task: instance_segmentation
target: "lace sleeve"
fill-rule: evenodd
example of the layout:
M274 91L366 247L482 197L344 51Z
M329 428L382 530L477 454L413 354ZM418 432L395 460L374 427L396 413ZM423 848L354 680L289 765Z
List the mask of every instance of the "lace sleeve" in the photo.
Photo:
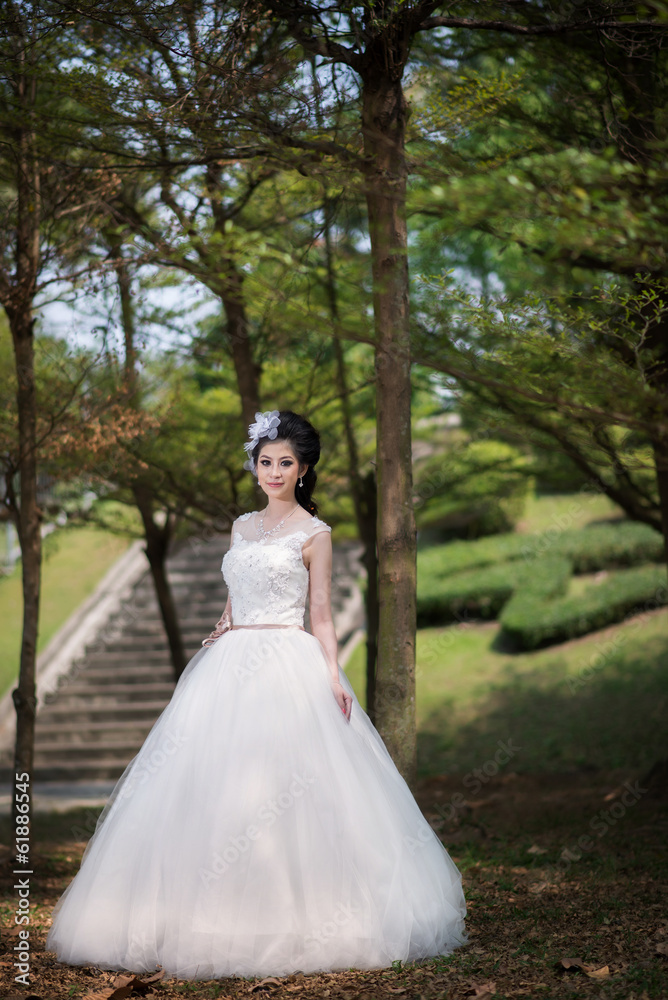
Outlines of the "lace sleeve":
M311 528L310 537L312 537L317 534L326 531L331 533L332 530L330 526L315 515Z

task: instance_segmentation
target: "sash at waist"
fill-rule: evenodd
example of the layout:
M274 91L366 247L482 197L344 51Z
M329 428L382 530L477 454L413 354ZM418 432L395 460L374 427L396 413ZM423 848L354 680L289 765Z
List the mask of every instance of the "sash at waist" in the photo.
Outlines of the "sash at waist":
M230 629L250 628L254 629L265 628L296 628L306 632L306 630L303 626L290 624L278 624L262 623L260 624L238 625L232 625Z

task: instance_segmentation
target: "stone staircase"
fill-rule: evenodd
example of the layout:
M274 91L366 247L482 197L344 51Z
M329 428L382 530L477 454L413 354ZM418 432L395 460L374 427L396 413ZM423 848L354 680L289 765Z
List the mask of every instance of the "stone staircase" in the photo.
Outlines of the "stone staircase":
M150 575L147 571L133 589L130 597L68 673L60 677L57 689L47 696L37 715L33 782L67 784L116 780L137 751L173 692L174 682L168 649ZM227 600L227 591L219 568L229 545L229 535L222 535L204 543L183 542L168 560L168 574L180 620L187 657L193 655L218 620ZM357 581L360 571L358 543L334 546L333 565L332 607L339 640L342 644L362 623ZM0 784L11 783L13 751L8 747L0 752Z

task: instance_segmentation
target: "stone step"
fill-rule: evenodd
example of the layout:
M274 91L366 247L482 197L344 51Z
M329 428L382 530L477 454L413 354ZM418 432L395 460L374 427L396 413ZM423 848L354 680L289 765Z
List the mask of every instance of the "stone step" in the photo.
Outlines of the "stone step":
M40 709L37 718L37 725L42 719L51 722L56 722L60 720L68 720L72 723L82 719L89 721L140 720L152 719L153 722L170 701L171 693L169 697L148 699L114 703L104 702L100 704L87 702L83 700L75 704L65 705L59 698L58 702Z
M87 684L79 678L76 681L59 689L57 696L58 703L63 706L72 707L77 704L83 699L89 704L98 706L102 703L123 703L137 699L153 701L164 698L169 700L174 688L174 684L166 682L158 682L152 683L144 682L125 684Z
M126 740L130 742L143 741L156 719L152 714L150 718L133 720L125 719L109 719L94 721L80 719L74 727L71 720L60 722L40 722L41 716L38 717L36 727L36 747L46 744L59 744L63 742L70 742L79 746L88 742L109 740L113 742Z
M128 632L123 635L106 638L103 644L92 645L86 658L90 660L99 654L129 651L136 652L140 650L162 650L167 648L165 633L161 624L150 630L145 628L140 632ZM201 637L203 629L210 625L213 626L218 619L206 619L206 624L198 622L194 628L190 626L181 628L182 639L185 645L194 644Z
M149 649L133 650L129 649L120 651L109 650L92 654L85 662L100 669L112 669L116 667L135 664L148 666L153 664L161 666L169 663L169 651L166 645L161 649ZM85 666L77 675L89 677L89 667Z
M129 683L133 684L149 682L154 683L160 682L169 683L174 681L172 668L166 656L163 663L157 665L153 664L145 666L144 654L137 653L137 665L123 661L120 665L117 661L109 663L106 667L88 666L77 676L87 683L96 685L118 683ZM64 689L67 685L63 682L60 687Z
M59 763L68 762L74 760L82 762L117 759L129 761L141 747L141 741L128 740L71 743L65 744L58 742L36 744L34 761L36 769L52 765L55 759Z
M220 600L213 602L208 602L190 611L182 607L179 619L181 629L186 630L198 629L206 625L211 619L215 622L221 615L226 603L226 594L221 594ZM124 634L141 635L164 634L164 628L157 604L152 603L150 607L142 606L138 609L138 618L123 629Z
M33 783L42 782L65 782L69 783L90 781L115 780L120 777L129 761L112 759L95 761L63 760L53 760L48 764L34 768ZM11 785L13 781L13 766L3 765L0 769L0 785Z

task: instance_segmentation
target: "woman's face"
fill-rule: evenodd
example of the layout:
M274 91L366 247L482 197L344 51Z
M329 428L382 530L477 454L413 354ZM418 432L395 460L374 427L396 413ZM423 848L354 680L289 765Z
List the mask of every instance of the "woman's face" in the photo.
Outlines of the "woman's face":
M281 500L294 501L295 497L295 488L299 477L307 471L308 466L304 464L300 467L296 456L289 442L282 439L265 443L261 446L258 456L256 466L258 477L258 483L268 497L275 497Z

